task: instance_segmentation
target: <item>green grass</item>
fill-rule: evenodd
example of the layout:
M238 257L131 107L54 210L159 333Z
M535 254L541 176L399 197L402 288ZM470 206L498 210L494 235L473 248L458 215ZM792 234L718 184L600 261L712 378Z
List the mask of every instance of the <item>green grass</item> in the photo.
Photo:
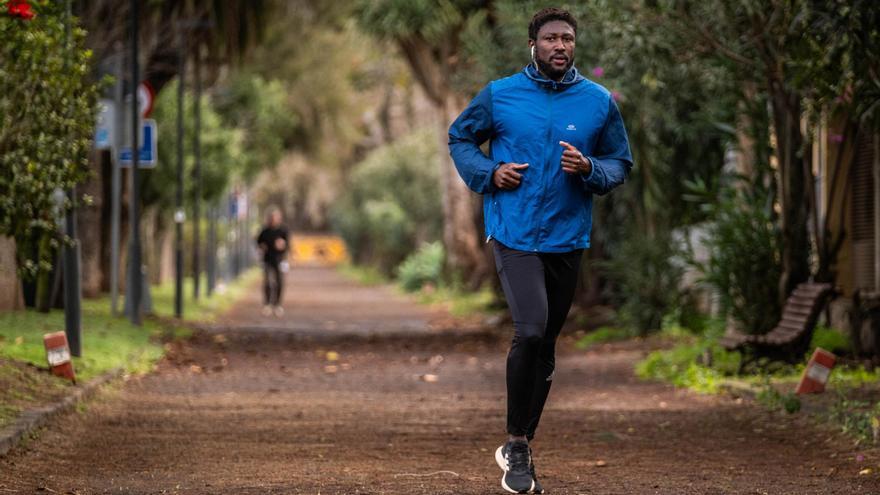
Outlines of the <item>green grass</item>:
M490 311L495 301L495 296L491 289L487 287L474 292L466 291L448 287L442 286L438 288L424 288L415 293L419 302L425 304L442 304L447 306L451 314L455 316L466 316L479 313L484 313Z
M782 410L790 414L800 411L802 405L799 397L792 392L782 393L769 386L757 392L756 401L765 407L771 410Z
M358 265L351 263L345 263L340 265L336 268L342 275L363 285L369 286L384 285L392 281L378 269L374 267L365 265Z
M632 333L626 329L618 327L603 326L593 330L577 340L575 347L581 350L585 350L595 345L600 344L627 340L634 337Z
M825 414L825 419L838 426L843 433L848 434L856 438L857 442L861 444L869 444L873 442L876 435L880 434L880 403L872 403L868 401L849 399L845 393L839 393L835 402Z
M703 336L698 336L678 329L664 330L665 335L675 339L677 343L673 348L652 352L636 365L636 374L643 379L659 380L700 393L715 394L728 389L742 389L754 391L757 401L769 409L795 412L800 409L800 400L786 390L793 390L800 379L805 368L808 358L816 347L839 352L845 351L848 347L846 336L836 330L819 326L814 333L809 352L804 357L802 362L794 365L782 363L765 363L760 372L736 375L742 358L741 353L727 351L716 343L723 327L719 322L714 322ZM826 388L845 394L847 390L865 386L876 386L880 381L880 370L869 371L862 367L836 367L831 374ZM873 417L872 413L852 418L842 413L832 418L836 424L859 424L850 428L864 437L865 423Z
M74 358L74 366L79 379L86 380L118 367L134 373L147 371L152 364L162 356L161 339L186 338L191 332L186 326L169 323L147 317L140 328L133 325L124 317L115 317L110 314L109 296L93 299L84 299L82 305L83 358ZM62 310L53 310L48 313L26 310L0 313L0 357L44 366L46 358L42 340L44 334L64 330L64 314ZM203 297L196 301L192 300L192 279L185 280L184 321L200 321L209 320L230 306L248 290L259 276L259 270L252 269L228 286L223 293L216 292L211 298ZM155 315L173 316L173 282L151 288Z
M347 278L363 285L370 286L396 284L399 291L403 294L414 295L419 303L428 305L439 304L446 305L453 316L463 316L490 311L495 299L491 288L484 288L477 291L468 291L445 285L438 287L426 286L415 292L408 292L396 281L387 277L374 267L362 265L344 264L337 267L338 271Z
M188 337L192 332L189 327L169 319L145 317L142 327L133 326L125 317L111 315L109 297L82 300L82 357L74 357L73 362L78 381L87 381L113 369L135 374L147 372L164 355L163 342ZM6 385L0 389L0 427L15 419L22 409L51 400L64 392L67 382L20 363L30 363L40 367L47 367L43 338L44 334L64 330L64 310L53 310L48 313L25 310L0 313L0 382ZM259 272L253 269L227 287L225 292L194 302L191 297L191 281L187 281L188 289L184 316L186 321L209 320L228 307L250 289ZM152 289L155 313L162 316L171 316L173 312L173 284L166 284Z
M168 330L156 321L146 319L142 328L135 327L125 319L111 316L106 299L88 300L83 302L82 325L82 341L83 357L72 359L79 380L87 380L115 368L122 368L129 372L139 372L148 370L151 364L162 356L162 346L150 339L164 334ZM64 330L64 314L62 310L53 310L47 314L29 310L0 313L0 357L46 366L46 357L43 342L43 334Z
M197 301L193 296L193 280L190 276L184 279L183 290L183 319L189 321L211 321L227 309L248 291L253 289L253 283L260 278L260 269L255 267L243 273L238 279L222 288L218 287L210 298L206 297L207 280L203 277L200 284L201 296ZM174 280L159 285L151 288L154 314L165 317L174 317Z

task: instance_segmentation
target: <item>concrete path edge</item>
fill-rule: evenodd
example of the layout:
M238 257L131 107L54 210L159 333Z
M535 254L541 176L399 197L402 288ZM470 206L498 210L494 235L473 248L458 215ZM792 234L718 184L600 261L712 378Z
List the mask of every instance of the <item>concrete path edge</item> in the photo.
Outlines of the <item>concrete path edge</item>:
M43 407L27 410L21 413L15 422L0 431L0 456L4 456L37 429L47 425L53 418L71 411L80 403L92 397L105 385L124 376L123 368L115 368L89 381L83 385L75 388L63 398L53 403Z

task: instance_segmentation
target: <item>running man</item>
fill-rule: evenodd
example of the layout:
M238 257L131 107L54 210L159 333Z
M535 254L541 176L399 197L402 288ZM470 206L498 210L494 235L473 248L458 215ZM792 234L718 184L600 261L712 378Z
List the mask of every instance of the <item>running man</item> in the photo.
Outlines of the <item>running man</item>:
M283 315L283 308L281 304L281 298L284 274L282 268L282 263L286 263L286 255L289 248L288 231L282 224L282 217L281 212L277 207L273 207L268 210L266 221L266 225L260 233L257 239L257 245L263 255L264 277L264 300L263 315L268 316L274 312L275 316L279 317Z
M590 245L592 195L603 195L623 183L633 164L626 131L615 101L607 89L582 77L574 66L577 22L568 11L549 7L534 14L528 28L531 63L515 75L489 83L453 123L449 131L449 149L461 177L472 190L483 195L487 240L493 240L496 266L513 319L515 330L507 358L507 440L494 454L503 472L502 487L510 493L544 493L536 475L529 442L533 439L554 377L556 341L571 305L578 278L582 251ZM480 145L491 139L489 157L481 151Z

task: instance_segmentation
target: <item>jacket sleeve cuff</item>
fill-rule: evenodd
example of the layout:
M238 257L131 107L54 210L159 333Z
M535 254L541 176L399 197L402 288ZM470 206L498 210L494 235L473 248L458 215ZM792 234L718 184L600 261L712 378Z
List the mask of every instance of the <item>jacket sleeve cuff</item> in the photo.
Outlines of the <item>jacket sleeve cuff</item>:
M584 186L588 189L595 188L600 185L596 183L599 176L597 172L596 161L591 157L587 156L586 158L590 161L591 166L590 169L590 173L586 175L582 174L580 176L583 182Z
M487 192L491 193L497 191L498 189L493 180L495 171L497 171L504 162L502 161L497 161L491 170L488 174L487 181L486 185L484 189Z

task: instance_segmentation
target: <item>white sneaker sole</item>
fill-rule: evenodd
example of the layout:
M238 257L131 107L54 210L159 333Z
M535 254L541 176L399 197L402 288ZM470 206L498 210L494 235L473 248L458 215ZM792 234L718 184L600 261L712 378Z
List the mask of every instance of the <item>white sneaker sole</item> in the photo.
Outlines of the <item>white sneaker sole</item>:
M503 455L503 446L499 446L495 452L495 458L496 462L501 470L505 472L508 470L507 464L506 460Z
M503 446L501 446L496 449L495 456L495 460L498 465L502 470L506 474L508 470L508 466L507 462L502 453ZM503 474L501 480L501 485L503 489L510 493L518 494L523 492L518 491L511 488L506 484L505 479ZM531 485L529 489L526 493L534 493L535 485L534 479L532 480Z

